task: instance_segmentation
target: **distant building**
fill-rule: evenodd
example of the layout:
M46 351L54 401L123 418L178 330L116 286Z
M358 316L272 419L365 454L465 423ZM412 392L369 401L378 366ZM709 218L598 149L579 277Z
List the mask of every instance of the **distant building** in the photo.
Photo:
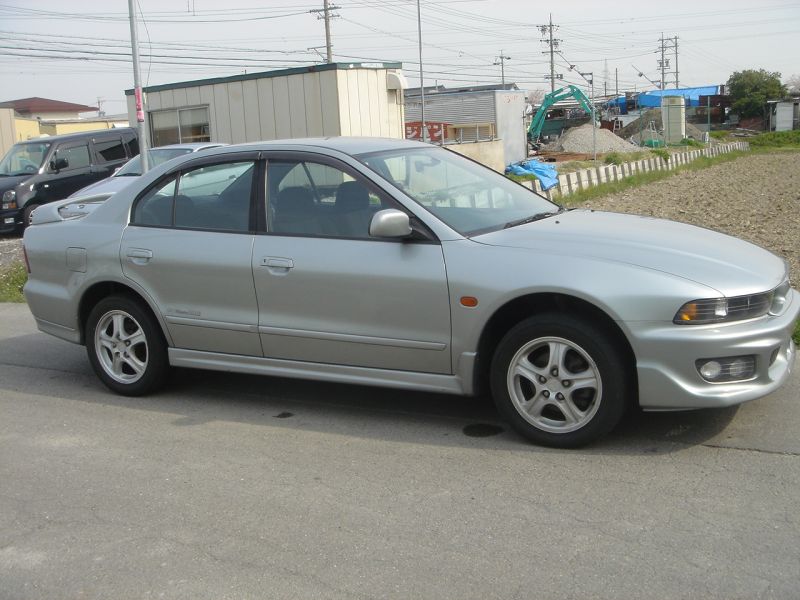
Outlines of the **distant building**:
M9 108L14 110L20 117L34 119L78 119L80 113L97 112L99 108L69 102L37 97L31 97L22 99L0 102L0 108Z
M795 129L800 129L800 99L796 98L767 102L768 131L789 131Z
M527 158L527 144L524 123L526 103L526 94L513 83L503 85L481 85L452 88L441 86L425 87L425 107L426 139L435 143L452 144L454 149L501 171L506 165ZM420 88L408 88L405 93L405 112L406 138L421 139L422 97ZM477 144L476 148L470 148L469 144Z

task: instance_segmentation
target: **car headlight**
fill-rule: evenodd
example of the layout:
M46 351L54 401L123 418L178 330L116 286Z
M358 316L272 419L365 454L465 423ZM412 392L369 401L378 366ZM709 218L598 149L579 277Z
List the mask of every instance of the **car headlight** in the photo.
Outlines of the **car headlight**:
M778 314L783 311L790 287L787 280L774 290L763 293L726 298L701 299L688 302L679 309L673 320L674 324L687 325L697 325L740 321L759 317L769 314Z
M1 205L3 210L17 208L16 197L16 190L7 190L2 197L2 203Z

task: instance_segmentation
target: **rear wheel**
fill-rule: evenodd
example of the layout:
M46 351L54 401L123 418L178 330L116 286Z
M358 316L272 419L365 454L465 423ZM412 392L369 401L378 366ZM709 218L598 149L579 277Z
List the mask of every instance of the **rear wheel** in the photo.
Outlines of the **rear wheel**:
M609 432L623 416L627 403L629 378L623 354L603 331L585 320L559 313L547 313L526 319L511 329L497 347L492 364L491 375L492 394L499 411L519 433L538 444L559 447L574 447L586 444Z
M113 391L123 395L136 396L147 394L161 387L165 381L169 368L165 340L153 315L138 302L126 296L110 296L100 301L92 310L87 321L85 335L88 356L94 370L103 383Z

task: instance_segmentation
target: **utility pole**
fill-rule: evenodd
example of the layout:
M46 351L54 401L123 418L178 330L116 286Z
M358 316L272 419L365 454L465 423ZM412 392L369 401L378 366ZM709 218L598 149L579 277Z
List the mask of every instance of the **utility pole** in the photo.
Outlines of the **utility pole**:
M678 89L679 87L679 81L678 58L678 35L673 38L674 42L674 57L675 79L675 88Z
M418 33L419 65L420 88L421 98L421 139L423 142L427 141L427 136L425 116L425 97L423 73L422 35L421 24L421 15L420 0L417 0Z
M549 24L539 26L540 32L546 38L541 40L543 42L548 44L549 48L547 51L542 52L542 54L549 54L550 58L550 72L548 77L546 74L545 78L550 78L551 88L551 93L555 91L555 79L563 79L563 75L556 75L555 70L555 65L554 56L561 40L557 39L553 37L554 28L558 26L553 26L552 17L550 13Z
M339 6L330 6L329 0L323 0L323 8L310 10L311 13L322 13L323 16L317 15L317 19L324 19L326 44L326 63L332 63L333 59L330 22L331 18L339 17L331 12L338 9L339 9Z
M592 135L593 157L593 161L597 161L596 142L596 118L594 96L594 81L593 72L579 72L579 74L590 86L590 103L591 113Z
M135 8L135 0L128 0L131 38L131 43L134 78L134 92L137 126L142 174L146 173L149 169L147 135L145 124L145 116L143 108L143 101L140 74L140 70L138 40L138 32Z
M505 56L501 48L500 54L497 60L492 64L501 66L501 82L503 86L505 85L504 70L504 63L506 60L510 60L511 56Z
M615 95L619 97L619 93L618 74L618 68L615 68Z
M666 86L666 69L668 65L668 59L665 58L666 46L666 41L664 37L662 32L660 40L660 52L661 58L658 62L659 67L661 72L661 76L660 89L664 90Z

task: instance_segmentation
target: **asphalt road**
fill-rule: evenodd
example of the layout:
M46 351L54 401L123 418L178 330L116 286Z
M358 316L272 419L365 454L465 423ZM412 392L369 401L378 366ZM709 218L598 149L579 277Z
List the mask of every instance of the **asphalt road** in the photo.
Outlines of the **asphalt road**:
M736 409L684 413L633 415L616 433L591 448L560 452L530 445L503 427L487 400L195 371L179 371L165 392L143 399L126 399L107 392L91 372L83 349L37 332L25 305L0 305L0 599L253 598L551 599L800 598L800 377L796 372L781 392Z

